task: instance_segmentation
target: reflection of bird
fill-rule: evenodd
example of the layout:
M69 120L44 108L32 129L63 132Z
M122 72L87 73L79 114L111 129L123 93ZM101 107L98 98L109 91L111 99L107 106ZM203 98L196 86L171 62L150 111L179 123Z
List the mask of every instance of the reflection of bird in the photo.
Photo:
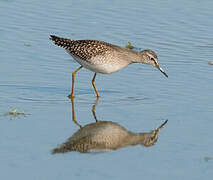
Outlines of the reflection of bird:
M129 131L128 131L123 127L117 123L108 121L99 121L94 123L88 124L85 126L81 128L68 139L68 141L63 144L58 148L54 148L53 153L64 153L70 151L88 152L90 150L113 150L127 146L140 144L144 146L152 146L157 141L158 137L158 133L161 128L166 124L168 120L167 120L158 128L148 133L133 133Z
M149 64L156 67L167 77L169 77L159 65L157 56L154 51L150 50L144 50L140 52L135 51L130 49L124 48L104 42L95 40L73 40L59 37L51 35L50 39L57 45L66 49L67 51L81 66L74 71L72 75L72 92L68 97L74 97L74 82L75 74L83 67L87 68L95 73L92 80L92 84L96 93L97 97L99 97L99 94L95 84L96 73L110 74L118 71L122 69L128 65L134 63L140 63Z

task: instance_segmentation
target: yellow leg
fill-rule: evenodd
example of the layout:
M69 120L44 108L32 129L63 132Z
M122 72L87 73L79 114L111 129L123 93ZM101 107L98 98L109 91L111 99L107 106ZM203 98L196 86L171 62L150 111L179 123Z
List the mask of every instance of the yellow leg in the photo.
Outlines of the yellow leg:
M75 70L72 74L72 91L70 95L67 97L71 98L74 98L74 86L75 78L75 74L84 66L81 66Z
M97 96L97 97L101 97L100 96L95 84L96 73L95 73L92 80L92 84Z

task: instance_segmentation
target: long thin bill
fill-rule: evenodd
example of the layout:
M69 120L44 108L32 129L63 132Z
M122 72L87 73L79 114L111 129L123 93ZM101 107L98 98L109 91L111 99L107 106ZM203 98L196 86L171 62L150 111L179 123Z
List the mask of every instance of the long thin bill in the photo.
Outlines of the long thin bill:
M165 125L166 123L167 125L168 120L166 120L163 124L158 127L155 131L156 135Z
M168 76L162 68L158 65L156 66L168 79Z
M168 121L167 119L164 123L157 128L158 129L160 130L161 129L165 126L165 123L166 125Z

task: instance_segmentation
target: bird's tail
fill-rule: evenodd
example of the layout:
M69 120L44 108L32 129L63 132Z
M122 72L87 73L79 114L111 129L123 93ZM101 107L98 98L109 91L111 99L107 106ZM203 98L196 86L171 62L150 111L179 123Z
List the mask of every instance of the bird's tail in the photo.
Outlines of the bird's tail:
M51 34L49 39L53 41L54 43L55 44L66 49L71 46L72 42L72 40L71 39L63 38L53 35L52 36Z

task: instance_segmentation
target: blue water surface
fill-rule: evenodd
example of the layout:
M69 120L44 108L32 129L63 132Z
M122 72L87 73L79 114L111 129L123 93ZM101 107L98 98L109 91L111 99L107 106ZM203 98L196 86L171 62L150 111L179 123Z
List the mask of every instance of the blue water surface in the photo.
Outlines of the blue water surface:
M212 139L213 115L213 66L209 65L207 61L213 61L213 10L213 1L209 0L203 1L171 1L167 0L163 1L154 0L146 1L131 0L101 1L96 0L88 1L81 0L77 1L69 0L56 1L28 0L0 0L0 54L1 58L0 73L0 179L62 180L69 179L98 179L130 179L198 180L202 179L209 180L213 178L213 143ZM52 155L51 150L67 140L79 128L72 121L72 103L67 97L71 90L71 73L79 66L63 49L56 46L48 39L50 34L76 39L97 39L123 46L129 41L139 49L152 49L158 54L159 62L168 75L168 79L155 68L147 65L136 64L131 65L119 72L111 75L97 75L96 84L100 92L101 97L96 108L97 119L116 122L133 132L146 132L154 129L168 118L168 123L160 133L158 141L154 146L150 147L133 146L103 153L91 154L83 154L76 152ZM75 97L75 111L77 121L82 125L94 122L91 110L96 98L91 83L93 73L83 68L76 76ZM24 110L26 115L12 116L4 113L9 112L10 108Z

